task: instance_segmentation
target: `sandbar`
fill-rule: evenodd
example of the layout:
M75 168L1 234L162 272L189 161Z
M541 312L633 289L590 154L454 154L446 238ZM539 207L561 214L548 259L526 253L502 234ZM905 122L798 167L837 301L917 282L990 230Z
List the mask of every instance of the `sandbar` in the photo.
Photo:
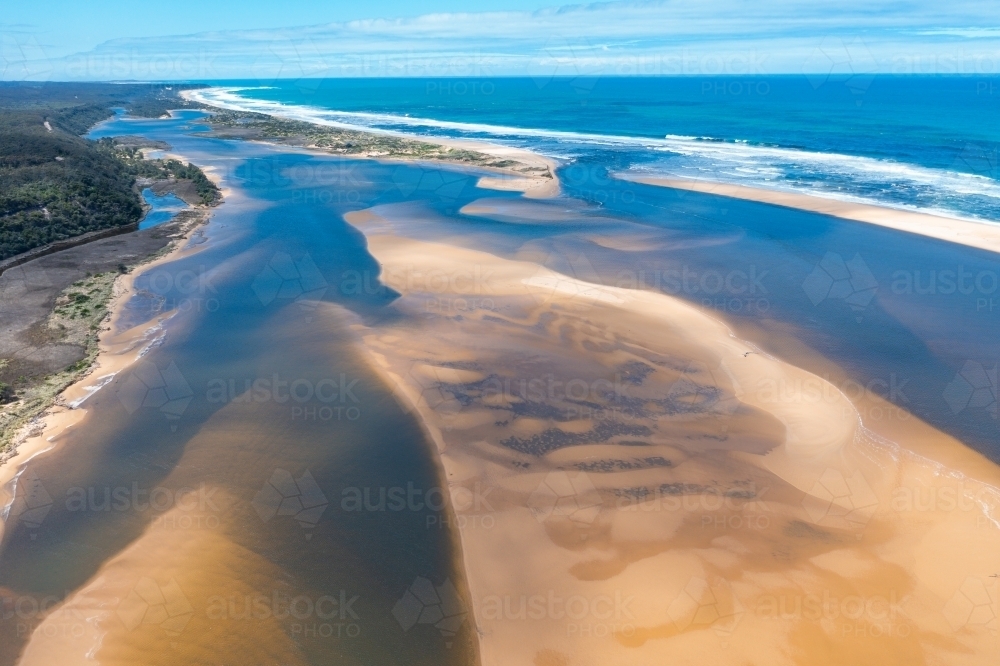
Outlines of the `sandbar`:
M619 179L650 185L698 192L798 209L876 225L994 252L1000 253L1000 223L980 222L868 204L845 201L805 194L693 179L635 176L617 174Z
M522 260L414 236L408 208L386 205L344 216L365 234L386 284L402 294L391 306L399 316L388 323L352 325L371 365L419 417L438 453L451 492L483 664L572 664L753 663L839 666L846 663L991 664L995 654L996 615L973 620L966 599L996 600L1000 537L1000 468L912 416L890 441L836 385L739 339L725 323L694 305L664 294L590 284ZM938 452L949 467L926 456Z

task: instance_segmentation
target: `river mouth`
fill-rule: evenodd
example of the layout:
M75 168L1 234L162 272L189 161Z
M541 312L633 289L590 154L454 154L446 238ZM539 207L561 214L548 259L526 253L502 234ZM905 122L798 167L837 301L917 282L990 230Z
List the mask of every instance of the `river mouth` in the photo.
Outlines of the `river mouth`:
M995 422L973 403L959 415L944 397L966 358L990 358L997 314L976 309L976 293L963 300L930 294L915 300L892 280L896 270L952 266L977 275L991 270L989 254L797 211L617 181L595 161L565 175L565 197L541 202L477 187L477 175L449 167L344 159L190 135L197 113L183 112L168 121L112 120L94 135L139 134L170 143L180 155L219 174L227 196L185 255L142 271L114 333L141 332L145 351L137 362L111 377L95 371L85 419L55 439L53 449L31 460L11 486L27 503L6 525L0 550L1 663L70 663L92 657L100 663L477 663L480 642L449 499L437 451L417 416L360 354L359 332L400 321L418 328L422 319L445 316L468 323L470 308L489 323L505 305L476 283L493 260L538 266L518 284L595 299L601 308L614 306L625 289L675 297L725 321L760 346L740 350L736 363L768 351L826 378L816 401L839 408L845 399L881 437L911 436L915 415L996 460ZM420 242L491 254L489 261L472 256L460 282L440 283L403 265L388 279L368 247L371 235L388 234L395 223ZM570 459L577 472L657 476L681 459L656 450L633 470L631 458L592 460L580 444L589 432L585 423L551 447L539 448L533 432L513 441L510 467L524 470L549 453L555 467ZM786 540L808 539L810 548L887 537L877 520L865 535L824 531L791 519L771 527ZM856 269L859 258L881 289L851 284L860 295L809 286L843 268ZM423 373L438 382L468 388L471 358L456 358ZM624 557L570 569L575 582L611 579L634 562ZM559 531L547 523L545 536L565 555L580 550L578 530ZM767 439L738 452L750 457L777 450L783 429L767 419ZM642 449L648 432L639 428L613 433L618 446ZM661 483L667 500L711 487L705 484ZM699 412L718 395L694 391L677 410ZM805 486L784 494L789 518L798 515ZM625 648L674 637L654 626ZM724 410L724 427L703 432L703 440L728 438L730 413ZM961 343L949 347L945 323L964 325ZM344 216L361 212L371 215L365 235ZM520 576L517 553L491 548ZM406 314L393 307L409 290L418 294ZM582 349L602 351L589 322ZM499 397L521 397L514 375ZM893 241L892 258L869 251ZM394 352L406 346L390 336L381 339ZM725 486L745 501L744 485ZM526 358L523 365L537 374L537 358ZM634 547L635 562L643 562L645 547ZM593 181L607 189L594 201ZM698 539L714 538L701 522ZM568 360L559 371L581 372ZM634 527L637 542L651 531ZM908 592L908 578L891 584ZM680 363L671 371L694 374Z

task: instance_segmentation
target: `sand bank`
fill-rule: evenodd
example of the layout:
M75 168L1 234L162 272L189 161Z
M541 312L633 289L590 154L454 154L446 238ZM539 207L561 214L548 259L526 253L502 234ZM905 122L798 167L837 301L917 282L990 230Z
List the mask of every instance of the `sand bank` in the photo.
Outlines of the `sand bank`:
M309 663L287 625L274 616L260 617L228 612L249 598L272 600L272 594L295 595L280 567L232 537L231 523L242 518L244 505L216 471L232 465L233 451L255 437L258 443L268 435L243 416L239 421L220 413L189 445L179 465L160 484L161 489L191 488L190 500L176 502L164 512L158 513L132 543L102 564L91 579L38 621L18 663L23 665L117 663L169 664L188 663L277 663L297 666ZM132 518L139 521L143 517L137 510ZM244 459L246 471L254 467Z
M555 160L529 150L494 144L483 141L435 138L433 142L456 149L480 152L504 160L514 161L540 172L537 176L525 176L523 172L511 169L484 167L490 171L494 171L499 175L493 176L486 176L479 179L477 186L488 189L523 192L527 198L548 198L557 196L560 192L560 184L556 173L559 163Z
M392 306L402 316L390 324L353 326L374 367L420 417L437 449L452 496L483 664L662 664L664 660L698 664L993 663L998 622L1000 469L914 417L891 433L905 440L892 442L831 382L764 353L698 308L666 295L584 283L533 263L411 237L404 214L382 207L346 216L365 234L387 285L403 294ZM938 453L949 467L926 457Z
M799 209L881 226L977 248L1000 253L1000 224L983 223L885 207L837 200L797 193L776 191L731 184L689 179L627 176L618 174L621 179L649 185L693 191Z

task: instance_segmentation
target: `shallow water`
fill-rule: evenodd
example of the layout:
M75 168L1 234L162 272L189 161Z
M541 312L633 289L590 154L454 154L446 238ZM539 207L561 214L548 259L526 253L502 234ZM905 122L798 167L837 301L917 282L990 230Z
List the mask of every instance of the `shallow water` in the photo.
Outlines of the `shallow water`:
M140 222L139 229L144 229L156 226L172 219L178 213L188 208L187 204L171 192L159 196L150 188L145 188L142 192L143 199L151 208Z
M169 137L176 150L199 164L218 167L233 193L206 226L204 251L148 271L137 280L137 287L160 298L156 307L139 307L128 323L152 326L160 313L173 309L162 342L83 405L91 414L58 448L29 463L30 477L40 483L52 504L40 524L9 523L0 554L0 583L7 599L67 598L96 575L126 588L150 578L164 590L174 579L195 613L162 657L168 663L220 663L228 659L224 643L212 648L213 601L236 599L223 618L228 642L238 635L248 651L264 654L273 636L239 614L248 595L301 600L303 617L284 617L275 631L290 643L281 663L467 663L472 646L466 622L455 636L425 624L403 627L391 611L414 582L423 578L438 586L461 580L452 560L452 543L434 461L417 423L353 355L345 319L315 304L316 299L352 304L358 311L375 312L388 295L342 295L339 282L344 271L376 272L360 236L340 219L340 208L299 197L301 183L283 174L303 165L332 167L333 182L350 177L350 195L370 204L386 197L382 184L400 170L376 164L357 165L343 173L333 161L292 154L280 155L258 146L189 139L176 132L186 121L113 122L100 131ZM136 663L136 650L148 650L165 635L163 627L141 625L96 653L100 663ZM29 612L2 621L3 663L11 663L41 615ZM378 500L391 489L401 489L407 501L401 507ZM161 541L177 544L155 559L141 554ZM215 580L190 579L192 566L216 571ZM114 615L99 625L103 631L121 630ZM130 545L137 550L122 567L114 563ZM323 616L303 610L325 598ZM122 600L114 596L99 608L121 609ZM199 544L195 558L182 550L183 543Z
M193 111L169 120L111 120L92 135L137 134L166 141L190 161L216 169L232 192L205 229L201 252L143 272L135 284L143 292L125 315L129 325L153 324L162 312L173 311L161 343L84 404L91 416L53 451L32 460L23 479L43 488L51 506L38 520L8 522L0 555L0 586L6 599L27 599L27 611L3 616L0 661L12 664L42 614L30 612L31 602L70 597L90 580L101 629L114 638L95 654L100 663L135 663L137 654L154 652L161 663L223 663L240 649L296 663L471 663L473 641L469 622L441 627L428 604L460 616L467 606L446 603L449 580L461 583L446 512L440 509L435 458L416 421L361 362L349 328L352 315L371 320L392 316L384 307L396 295L379 284L379 267L366 250L365 240L341 215L377 205L417 227L428 216L427 236L525 258L589 282L656 289L703 305L747 331L785 331L844 369L850 379L998 460L995 389L966 390L1000 358L997 264L990 254L872 226L763 205L609 179L610 153L584 158L562 169L565 199L528 203L514 194L477 189L474 175L450 169L340 159L196 136ZM152 580L169 603L176 585L188 603L165 619L134 612L134 594ZM301 617L277 617L275 599L304 598ZM268 598L266 617L244 616L245 599ZM450 303L444 287L435 308L490 307L489 301ZM436 588L414 612L412 589L420 591L423 578ZM350 607L316 617L319 599ZM381 503L383 493L407 500L401 504ZM159 607L140 594L140 608ZM764 335L756 343L781 345Z

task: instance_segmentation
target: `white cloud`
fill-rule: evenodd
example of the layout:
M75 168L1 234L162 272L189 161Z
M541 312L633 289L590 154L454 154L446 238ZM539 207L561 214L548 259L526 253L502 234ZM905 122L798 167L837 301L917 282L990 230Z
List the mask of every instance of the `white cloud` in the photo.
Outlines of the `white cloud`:
M725 74L798 73L821 43L863 41L881 72L962 71L993 73L1000 68L1000 29L967 27L1000 24L1000 5L965 0L894 3L888 10L855 0L833 4L786 0L755 2L743 0L672 0L647 3L623 2L565 6L531 12L432 14L406 19L375 19L295 28L212 32L170 37L111 40L88 52L52 61L52 77L79 79L191 79L361 76L526 75L545 69L572 67L600 74Z

